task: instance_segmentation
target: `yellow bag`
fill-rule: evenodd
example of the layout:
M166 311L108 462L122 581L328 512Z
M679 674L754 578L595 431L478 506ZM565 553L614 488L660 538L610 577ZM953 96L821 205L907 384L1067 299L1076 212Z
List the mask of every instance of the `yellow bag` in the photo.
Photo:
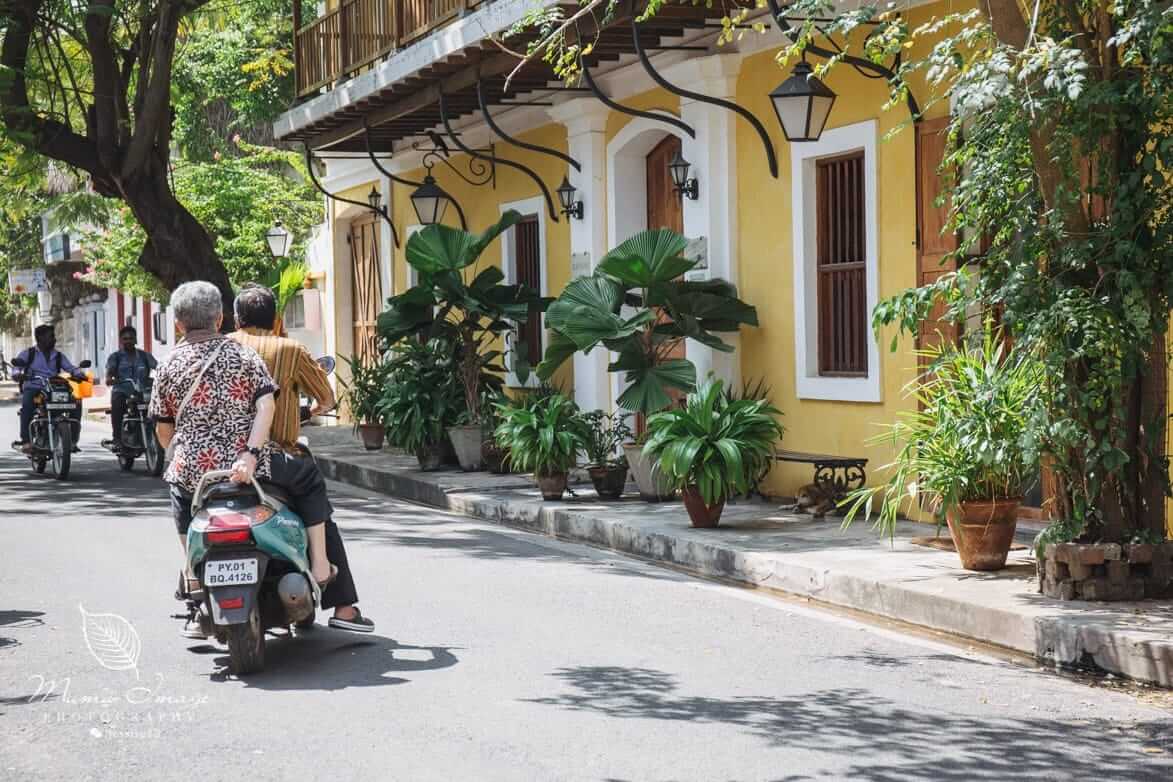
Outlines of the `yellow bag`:
M93 373L90 371L85 371L86 380L80 382L76 382L71 379L69 383L75 399L84 399L93 397Z

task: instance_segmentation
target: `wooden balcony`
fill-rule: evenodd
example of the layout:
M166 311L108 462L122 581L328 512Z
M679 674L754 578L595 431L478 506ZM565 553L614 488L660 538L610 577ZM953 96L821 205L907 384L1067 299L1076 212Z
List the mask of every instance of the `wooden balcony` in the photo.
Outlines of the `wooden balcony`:
M294 51L297 92L298 98L308 97L323 88L356 74L374 62L422 37L490 0L342 0L341 4L304 26L300 24L299 3L294 3L295 46Z

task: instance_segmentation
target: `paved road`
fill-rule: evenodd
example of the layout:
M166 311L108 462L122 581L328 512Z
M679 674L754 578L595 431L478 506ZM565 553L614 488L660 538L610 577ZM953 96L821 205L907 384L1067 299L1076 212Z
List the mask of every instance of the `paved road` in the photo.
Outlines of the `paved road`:
M300 638L271 641L267 672L241 681L223 673L224 649L180 639L171 594L179 553L161 485L139 473L125 476L96 444L100 430L89 424L74 478L64 484L36 475L12 452L0 453L0 779L639 780L1003 780L1024 779L1169 780L1173 771L1170 712L1130 694L1101 689L979 654L597 552L337 487L340 514L367 611L379 622L378 635L363 637L320 628ZM133 624L142 645L133 669L109 670L86 648L82 610L94 615L115 614ZM12 439L15 407L0 407L0 439Z

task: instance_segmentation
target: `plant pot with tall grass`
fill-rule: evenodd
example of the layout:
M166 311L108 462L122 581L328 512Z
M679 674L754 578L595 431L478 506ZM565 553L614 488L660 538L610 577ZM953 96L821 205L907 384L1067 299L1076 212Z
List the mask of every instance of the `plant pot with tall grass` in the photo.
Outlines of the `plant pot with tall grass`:
M621 445L633 435L626 421L630 414L617 412L609 414L596 410L582 416L585 426L586 444L584 448L588 461L587 468L598 498L612 500L620 498L625 488L628 471L627 459L620 449Z
M919 410L902 414L886 433L872 441L896 448L896 459L884 468L890 474L884 484L860 489L849 495L845 527L861 512L869 516L877 497L880 503L876 528L894 538L899 514L928 511L947 526L965 570L987 571L1003 568L1014 536L1023 487L1037 474L1038 460L1032 428L1040 403L1044 378L1040 364L1027 352L1006 347L1000 333L988 328L983 341L956 346L940 345L917 352L927 370L907 389Z
M495 439L500 446L508 449L511 466L521 471L533 473L545 500L559 500L566 489L568 472L576 463L577 453L585 447L586 440L585 425L574 402L561 394L556 394L525 397L513 403L497 405L501 421L495 432Z
M394 346L387 360L389 368L386 384L378 406L381 417L385 421L391 445L416 456L421 469L426 471L439 469L444 457L447 424L456 420L461 408L461 391L454 374L455 357L451 344L443 339L436 338L423 343L407 340Z
M783 433L783 428L778 421L779 411L764 399L732 399L724 393L724 383L711 375L686 399L683 408L659 412L648 419L648 437L643 454L652 459L674 487L681 489L692 525L696 527L716 527L728 497L735 493L746 493L763 466L770 460Z
M342 400L354 424L355 433L359 436L366 450L374 451L383 448L386 425L380 406L380 400L386 387L391 369L387 362L381 359L366 361L343 358L350 368L350 381L343 383Z

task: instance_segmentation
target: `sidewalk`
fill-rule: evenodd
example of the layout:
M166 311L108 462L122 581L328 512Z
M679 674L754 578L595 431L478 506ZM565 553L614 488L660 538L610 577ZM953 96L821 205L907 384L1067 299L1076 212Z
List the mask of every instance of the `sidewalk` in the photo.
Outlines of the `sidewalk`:
M841 533L838 518L819 520L780 511L777 506L758 502L729 503L717 530L692 529L681 503L648 504L634 497L618 502L598 502L588 480L571 481L579 496L562 502L544 502L528 476L453 472L422 473L412 458L388 452L365 453L346 427L306 428L320 466L330 478L405 499L665 563L700 574L784 592L997 645L1063 665L1093 664L1109 672L1173 688L1173 605L1167 602L1115 603L1059 602L1038 594L1029 532L1019 534L1025 549L1011 552L1007 568L994 574L962 571L955 553L909 543L909 538L934 534L930 525L903 524L894 547L874 534L867 522Z

